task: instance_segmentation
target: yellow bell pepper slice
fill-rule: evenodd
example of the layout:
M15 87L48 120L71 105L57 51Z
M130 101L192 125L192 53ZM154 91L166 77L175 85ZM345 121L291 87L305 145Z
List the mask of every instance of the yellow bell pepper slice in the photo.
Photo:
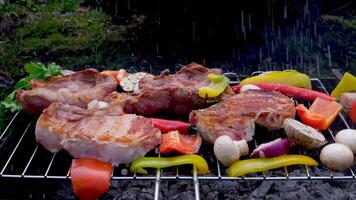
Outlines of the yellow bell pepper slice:
M307 75L294 70L290 71L276 71L268 72L255 76L247 78L241 81L240 84L245 85L243 84L264 83L276 83L289 85L299 87L310 89L312 89L310 77Z
M141 157L133 161L130 167L130 171L143 174L147 174L148 172L143 168L154 168L158 169L188 164L192 164L196 169L198 174L202 174L203 175L207 174L209 170L208 165L206 161L203 157L193 154L188 154L190 155L184 155L172 157Z
M210 85L205 87L201 87L198 92L199 97L206 98L213 98L218 96L223 93L226 88L229 84L229 79L226 77L222 75L214 74L208 74L208 78L210 81Z
M334 90L332 91L331 96L336 97L334 98L339 99L343 93L349 92L356 91L356 77L351 74L347 72L346 72L343 77L338 84Z
M281 155L281 156L270 158L263 158L249 159L235 162L235 163L230 166L227 170L227 175L232 177L236 177L244 175L250 173L261 172L286 166L300 164L312 166L316 166L319 164L315 160L307 156L303 155Z

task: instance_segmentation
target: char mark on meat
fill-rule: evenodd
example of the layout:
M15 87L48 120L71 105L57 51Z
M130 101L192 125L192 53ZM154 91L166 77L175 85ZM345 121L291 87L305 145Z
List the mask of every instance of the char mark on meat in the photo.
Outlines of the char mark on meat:
M234 140L240 140L244 139L251 142L255 129L255 123L261 126L265 127L269 130L276 130L282 128L283 120L286 118L294 118L295 114L295 110L294 101L278 92L257 90L249 90L249 91L231 96L226 96L221 102L206 109L192 111L190 114L190 123L196 126L197 129L208 143L214 143L216 138L222 135L228 135Z
M124 114L121 106L111 106L99 109L85 109L75 106L67 105L60 102L55 102L50 105L42 114L37 122L35 131L36 141L52 152L56 152L63 149L76 158L88 157L97 159L117 165L121 163L128 164L138 157L143 156L149 151L159 144L161 132L155 128L149 119L132 114Z

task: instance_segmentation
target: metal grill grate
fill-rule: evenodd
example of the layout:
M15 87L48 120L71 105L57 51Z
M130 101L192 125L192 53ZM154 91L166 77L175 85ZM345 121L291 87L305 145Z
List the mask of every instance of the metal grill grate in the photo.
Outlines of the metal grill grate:
M0 136L0 175L1 179L8 178L14 179L19 178L23 179L60 180L69 180L71 158L67 153L63 151L53 154L49 152L35 142L34 127L37 118L30 117L20 111L13 116L13 118ZM212 151L212 146L203 145L199 153L208 161L210 172L207 176L199 176L196 170L191 166L182 166L159 170L150 170L148 175L133 174L129 172L129 165L121 165L113 169L112 180L146 180L155 182L155 199L159 199L160 183L162 180L167 181L191 180L194 185L196 199L200 199L199 186L199 181L210 180L313 180L326 180L330 179L345 180L350 180L355 179L355 169L351 168L347 171L343 173L337 173L329 171L325 166L321 165L317 167L310 167L302 165L286 167L262 173L251 174L243 177L228 177L225 172L226 168L217 161ZM350 128L351 124L348 119L344 117L345 113L340 113L337 119L328 131L323 132L325 136L330 142L334 142L334 135L340 130ZM271 133L266 131L257 129L254 140L249 144L251 147L256 146L260 143L265 142L263 138L258 138L259 135L266 135L269 140L278 137L285 136L284 131L275 131ZM320 79L312 78L313 89L328 93L327 88ZM309 155L318 160L320 149L307 151L300 150L292 153ZM158 149L149 152L147 156L160 156ZM309 106L311 102L301 102L295 100L296 103L303 103Z

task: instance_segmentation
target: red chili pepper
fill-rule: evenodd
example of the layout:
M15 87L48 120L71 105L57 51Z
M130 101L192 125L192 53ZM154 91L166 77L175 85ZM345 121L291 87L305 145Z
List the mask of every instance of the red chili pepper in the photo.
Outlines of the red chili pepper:
M352 106L349 112L349 116L353 122L354 123L356 124L356 101L354 102L353 102Z
M149 118L153 124L155 128L161 129L160 130L164 133L165 133L176 130L183 134L188 134L191 126L191 124L185 122L174 120L169 120L154 118Z
M161 136L160 152L163 153L168 153L174 151L184 154L193 154L198 152L201 145L202 139L200 135L186 135L181 134L177 131L171 131Z
M112 167L111 163L103 162L96 159L88 158L82 158L80 159L73 159L72 161L70 173L71 175L71 180L73 188L74 193L82 200L93 200L97 198L109 190L111 175L112 171Z
M264 90L269 91L277 91L285 95L294 97L300 99L311 101L313 101L318 97L322 98L323 99L332 101L336 99L324 93L323 93L308 89L304 88L301 88L293 86L281 84L273 83L255 83L253 84L257 86ZM232 87L232 90L236 93L238 93L243 85L237 85Z

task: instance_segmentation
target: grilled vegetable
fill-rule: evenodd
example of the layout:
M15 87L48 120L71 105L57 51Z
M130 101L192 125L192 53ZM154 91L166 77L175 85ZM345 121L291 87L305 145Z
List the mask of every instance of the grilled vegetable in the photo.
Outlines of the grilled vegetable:
M47 67L44 64L40 63L34 63L32 62L24 65L24 69L29 75L20 80L15 86L14 91L9 94L1 103L4 107L12 112L18 111L22 109L21 105L19 103L16 99L16 93L17 89L23 89L27 90L32 88L29 84L31 80L38 79L46 79L50 77L55 76L61 75L61 68L60 66L53 63L48 64Z
M338 84L334 90L332 91L331 96L332 96L338 99L341 97L342 93L350 92L355 91L356 91L356 77L351 74L347 72L346 72L343 77Z
M288 137L288 139L291 145L292 146L297 145L295 146L300 146L304 147L308 149L316 148L320 147L326 143L325 137L319 132L313 128L309 126L305 125L298 121L290 118L288 118L284 120L283 125L285 131Z
M356 154L356 130L352 129L346 129L339 131L335 137L335 142L338 143L343 144L349 147L353 153L354 154Z
M191 154L189 155L184 155L173 157L168 157L164 158L160 157L143 157L139 158L132 162L130 169L131 172L136 172L138 173L147 174L147 170L143 169L146 168L154 168L158 169L182 165L191 164L195 167L196 167L198 173L203 175L207 174L209 169L207 163L203 157L197 155Z
M277 83L289 85L299 87L310 89L312 88L311 86L311 82L309 76L293 70L294 71L277 71L267 72L253 77L247 78L241 81L240 84L243 85L247 84L264 83Z
M320 114L326 117L326 127L329 127L334 121L339 113L343 110L343 106L335 101L329 101L319 98L317 98L310 107L309 110L312 112Z
M258 158L250 159L239 161L236 162L227 169L227 175L230 176L235 177L244 175L250 173L261 172L277 168L291 165L295 165L299 164L311 166L317 166L318 164L315 160L307 156L301 155L282 155L277 157L271 158Z
M246 140L234 141L228 136L224 135L217 138L214 144L214 153L216 157L223 165L228 166L237 161L240 159L240 156L248 155L249 151L249 148L247 144Z
M208 74L208 78L210 81L210 85L205 87L201 87L198 92L199 97L204 98L213 98L218 96L223 93L226 88L229 84L229 79L226 77L222 75L214 74Z
M193 154L198 152L200 148L202 140L201 136L197 134L197 135L186 135L181 134L177 131L171 131L161 136L160 151L162 153L168 153L174 151L184 154Z
M336 171L344 171L348 168L352 166L354 161L354 156L352 152L346 145L342 144L334 143L335 144L330 144L324 147L321 152L320 157L321 162L326 165L329 169Z
M74 193L82 200L92 200L97 198L109 190L111 176L112 170L112 164L104 162L95 159L89 158L82 158L80 159L73 159L70 172L73 189Z
M328 128L327 124L327 120L325 116L317 113L312 112L306 108L303 104L299 104L296 108L298 116L300 117L302 122L307 125L319 130L324 130Z
M183 134L188 134L188 133L193 131L191 124L185 122L173 120L168 120L156 118L149 118L153 124L155 128L161 129L160 130L164 133L165 133L176 130Z
M288 154L289 150L289 143L288 139L283 139L279 138L270 142L259 145L259 146L252 152L251 157L257 158L256 157L262 158L269 157L274 157L286 154Z
M356 103L355 101L352 105L352 106L348 114L351 119L353 122L354 123L356 124Z
M272 83L254 83L256 86L266 91L277 91L285 95L299 99L311 101L313 101L318 97L322 98L326 100L335 100L335 98L323 93L308 89L304 88L301 88L284 84ZM232 90L236 93L240 92L242 87L244 87L245 86L240 84L232 87Z
M141 79L146 78L154 78L154 76L145 72L137 72L139 73L131 74L130 74L122 79L120 82L120 85L123 90L127 92L134 92L139 90L139 83Z
M127 70L121 69L117 71L113 70L106 70L101 72L101 74L105 74L104 75L113 77L116 80L117 84L118 85L119 85L121 80L129 75L126 71Z
M343 93L340 98L340 104L342 104L346 109L350 109L351 108L353 103L356 102L356 92L351 92L353 93Z
M242 85L242 86L239 90L239 92L244 92L250 90L260 90L261 88L253 84L245 84L247 85Z

